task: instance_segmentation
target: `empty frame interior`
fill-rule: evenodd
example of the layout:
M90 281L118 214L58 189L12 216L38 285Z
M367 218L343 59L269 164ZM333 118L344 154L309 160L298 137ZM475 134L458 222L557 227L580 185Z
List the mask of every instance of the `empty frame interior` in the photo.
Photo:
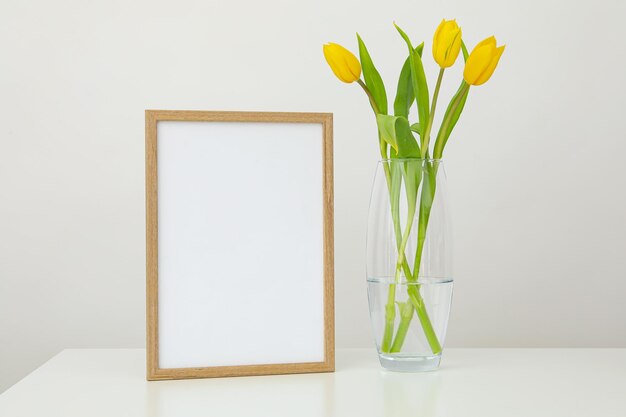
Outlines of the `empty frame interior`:
M331 371L334 367L332 223L332 115L326 114L146 111L147 237L148 379L160 379Z

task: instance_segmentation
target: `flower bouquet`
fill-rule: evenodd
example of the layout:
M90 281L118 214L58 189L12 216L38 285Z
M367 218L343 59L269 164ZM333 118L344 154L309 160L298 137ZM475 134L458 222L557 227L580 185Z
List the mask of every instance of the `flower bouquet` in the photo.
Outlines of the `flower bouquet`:
M440 69L431 98L422 60L424 43L415 46L400 27L394 25L408 47L408 55L400 72L393 109L389 109L385 86L361 37L357 34L359 59L339 44L329 43L323 46L324 57L335 75L345 83L357 83L365 93L376 119L381 160L372 191L368 229L368 290L371 318L381 363L385 368L402 371L431 370L439 366L449 313L452 289L448 211L445 195L445 178L441 159L450 136L466 104L471 87L482 85L491 78L505 47L498 46L494 36L480 41L469 54L463 40L461 29L455 20L443 20L434 33L431 54ZM445 70L454 65L461 51L465 62L463 77L455 94L451 98L435 135L434 118ZM417 121L409 122L409 113L415 103Z

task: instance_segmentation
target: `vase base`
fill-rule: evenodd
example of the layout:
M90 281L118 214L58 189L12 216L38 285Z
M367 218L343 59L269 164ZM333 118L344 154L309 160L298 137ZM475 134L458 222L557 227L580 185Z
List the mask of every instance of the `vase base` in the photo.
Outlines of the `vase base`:
M389 354L383 354L379 354L379 359L381 366L387 370L395 372L424 372L437 370L439 367L441 359L441 355L427 356L408 356Z

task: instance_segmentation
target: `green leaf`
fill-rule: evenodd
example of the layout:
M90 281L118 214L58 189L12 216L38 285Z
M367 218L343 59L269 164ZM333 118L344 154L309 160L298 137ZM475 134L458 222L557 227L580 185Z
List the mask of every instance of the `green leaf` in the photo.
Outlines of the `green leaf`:
M469 92L469 87L463 79L457 91L450 101L443 118L442 124L438 133L433 154L434 158L438 159L442 157L445 146L452 131L457 123L464 108ZM462 40L461 45L465 63L467 60L469 55L466 46ZM455 105L456 100L460 101Z
M398 148L398 144L395 131L395 116L380 115L380 114L376 116L378 128L380 135L381 139L388 143L392 148L392 152L394 149L397 153Z
M469 56L469 53L467 48L463 40L461 42L461 46L464 59L464 60L466 63Z
M450 135L455 126L458 121L463 110L469 93L469 88L463 88L464 86L460 86L452 100L446 111L446 115L444 115L444 119L449 112L450 114L450 119L449 123L446 129L442 132L443 144L444 148ZM454 108L452 104L458 96L459 104Z
M390 192L390 199L391 211L394 228L394 234L396 238L396 246L400 248L402 237L400 218L400 193L402 181L402 174L400 164L396 162L392 159L389 163L391 181Z
M422 128L426 126L430 111L429 104L429 96L427 83L420 55L416 51L413 47L410 40L404 31L394 23L394 25L406 43L409 49L410 66L413 90L415 93L417 104L419 122Z
M422 165L421 160L415 160L411 161L407 161L405 171L406 171L405 184L408 206L410 212L414 213L415 211L419 185L421 181L422 175Z
M420 134L421 130L421 127L419 123L415 123L411 125L410 128L413 132Z
M423 42L415 48L415 51L418 55L419 53L420 58L422 57L424 45L424 42Z
M394 114L397 116L407 117L408 119L409 110L415 99L412 85L410 63L410 57L408 57L405 62L401 70L394 102Z
M419 276L423 246L426 238L427 228L436 190L436 178L438 167L438 162L426 161L424 163L419 213L418 226L418 245L414 262L415 276Z
M413 90L411 73L410 60L411 58L409 54L402 67L398 83L396 95L394 103L394 114L397 116L402 116L408 118L410 108L415 100L414 90ZM424 44L422 43L416 49L416 51L421 57Z
M372 95L380 113L383 114L387 114L388 108L386 93L383 81L372 60L364 43L357 33L357 37L359 46L359 53L362 70L365 83Z
M391 146L395 153L392 157L403 158L418 158L421 156L419 146L410 129L408 119L400 116L393 116L377 114L377 122L379 131L381 138Z

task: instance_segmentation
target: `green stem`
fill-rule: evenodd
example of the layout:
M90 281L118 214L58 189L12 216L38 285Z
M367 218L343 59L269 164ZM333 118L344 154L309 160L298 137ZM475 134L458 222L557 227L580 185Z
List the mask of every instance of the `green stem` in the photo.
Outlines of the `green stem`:
M362 88L369 98L370 104L375 114L379 114L380 112L377 105L375 100L372 94L368 88L365 84L361 79L358 79L357 82Z
M381 351L390 353L399 352L403 343L413 315L413 309L412 305L406 313L401 313L401 320L395 338L393 336L393 332L395 325L395 318L396 314L395 309L395 304L396 284L394 283L389 285L389 290L387 303L385 307L385 311L386 315L385 320L385 327L381 344ZM412 274L406 258L402 263L402 268L407 279L407 281L412 281ZM403 333L400 337L399 335Z
M396 270L394 279L396 283L399 281L403 263L405 262L405 257L404 252L406 248L412 227L416 209L415 204L409 205L408 213L407 222L404 233L402 235L402 240L398 252L398 257L396 265ZM410 275L407 279L411 279Z
M422 191L420 201L420 213L418 221L418 240L414 265L414 277L417 284L408 288L408 295L415 308L425 335L433 353L437 354L441 352L441 346L435 333L429 318L424 301L421 296L418 282L424 244L431 210L434 199L436 187L437 164L426 161L426 166L424 179L422 183Z
M397 332L390 350L391 353L396 353L400 351L405 339L415 310L411 301L408 302L402 303L402 307L400 309L400 315L401 317Z
M388 298L387 303L385 307L385 326L383 336L381 343L381 352L390 352L392 339L395 326L395 296L396 284L390 284L389 287Z
M419 286L415 285L410 285L408 289L409 298L415 309L432 352L436 355L440 353L442 349L437 337L427 312L426 307L419 290Z
M416 257L413 270L414 276L407 275L409 297L417 314L429 344L434 354L441 352L441 347L437 337L434 331L424 303L420 293L420 285L417 283L421 264L421 259L428 221L434 195L434 188L436 183L426 185L427 178L425 178L422 187L422 193L420 201L420 213L418 223L418 244L416 250ZM423 158L427 158L431 131L434 119L438 97L444 73L444 68L440 68L433 96L429 117L422 138L421 154ZM407 308L405 314L401 314L401 320L397 332L390 349L392 353L400 352L413 317L412 310ZM386 327L385 334L388 332ZM414 284L410 283L414 280Z
M436 177L437 167L429 168L427 165L427 170L430 170L429 175L425 177L422 183L422 194L420 202L420 215L418 221L418 241L414 266L414 274L409 281L407 291L410 301L416 312L419 319L426 338L432 351L435 355L440 353L442 349L440 343L431 323L425 303L421 295L420 290L421 285L418 282L419 273L430 211L434 197L436 182L432 180ZM393 344L391 348L391 352L398 352L401 350L404 340L412 319L412 315L403 314Z
M418 238L415 261L413 271L411 278L407 275L408 285L407 291L411 302L417 314L430 347L434 354L441 352L441 346L432 326L424 301L420 293L420 285L418 282L419 273L429 217L435 193L437 168L438 166L426 161L425 170L422 181L422 191L420 201L420 210L418 222ZM412 316L407 315L402 317L394 340L391 348L391 352L398 352L401 350L404 340L412 319Z
M400 256L403 251L402 235L398 207L399 209L400 184L395 184L390 171L387 184L389 193L392 218L394 226L394 234L396 237L396 243L398 251L398 259L403 267L405 263L407 270L409 267L404 256ZM395 318L396 314L395 307L397 274L393 283L389 284L387 303L385 307L385 326L383 336L381 343L381 350L384 352L389 352L391 346L395 324ZM389 170L389 164L384 162L386 168ZM396 178L397 182L401 179ZM397 191L394 186L398 187ZM396 171L396 176L399 174Z
M425 241L428 223L431 210L435 195L436 187L436 183L437 167L436 162L432 162L426 161L424 180L423 179L420 201L420 210L418 222L418 242L414 264L415 278L419 278L419 268L421 265L421 259L423 247Z
M395 305L396 283L391 283L389 287L387 304L385 310L385 327L380 349L384 352L399 352L403 343L413 315L415 300L422 300L419 291L411 300L411 304L406 305L401 312L401 321L392 347L392 342L396 316ZM404 253L411 229L416 208L414 203L409 209L409 220L404 235L401 231L399 213L392 213L394 227L398 248L398 260L396 268L396 281L398 280L400 267L403 271L408 282L417 280L417 272L414 278L406 259ZM426 310L422 308L416 310L429 341L429 343L434 335L434 341L438 343ZM379 113L375 100L366 85L360 79L356 81L368 96L372 108L375 114ZM384 171L390 197L391 199L392 179L390 169L387 162L383 162ZM380 153L383 160L388 158L387 145L379 136L379 143ZM433 110L441 81L442 72L438 81L433 104ZM393 201L389 200L392 206L394 206ZM433 348L433 353L437 349Z
M388 352L390 348L395 325L395 309L396 283L389 284L387 303L385 309L385 326L383 338L380 349L384 352ZM391 207L394 207L392 188L392 178L388 162L384 162L388 157L388 145L379 137L379 146L381 157L383 160L383 167L387 184ZM401 229L399 217L399 213L392 209L392 215L397 243L399 249L401 245ZM380 112L374 98L367 86L359 79L357 82L368 96L372 109L376 115ZM407 277L411 277L410 268L403 255L402 267Z
M385 309L385 325L383 337L381 344L381 351L388 352L391 344L395 323L395 309L396 283L389 284L387 302ZM392 183L393 181L391 172L389 162L383 161L383 166L390 199L391 212L394 226L394 233L396 237L396 244L399 249L401 243L400 239L401 229L399 217L399 213L396 208L399 206L393 200L400 194L394 192ZM379 137L381 156L384 160L387 156L387 145ZM409 268L407 263L406 268Z
M403 174L408 203L407 221L398 249L398 255L394 279L394 290L393 298L389 294L388 303L386 309L390 309L392 304L395 303L395 285L400 282L400 277L402 270L408 282L414 281L414 278L406 261L405 252L415 219L418 187L422 177L421 172L421 164L416 172L415 166L406 164L404 168ZM401 303L401 319L397 335L393 338L393 330L386 327L383 337L383 342L380 348L385 352L398 352L402 345L410 324L413 313L413 308L410 303ZM392 201L392 209L395 207Z
M428 152L430 137L438 98L444 72L444 68L441 68L439 72L437 81L433 96L430 113L424 132L422 139L422 157L425 157Z

